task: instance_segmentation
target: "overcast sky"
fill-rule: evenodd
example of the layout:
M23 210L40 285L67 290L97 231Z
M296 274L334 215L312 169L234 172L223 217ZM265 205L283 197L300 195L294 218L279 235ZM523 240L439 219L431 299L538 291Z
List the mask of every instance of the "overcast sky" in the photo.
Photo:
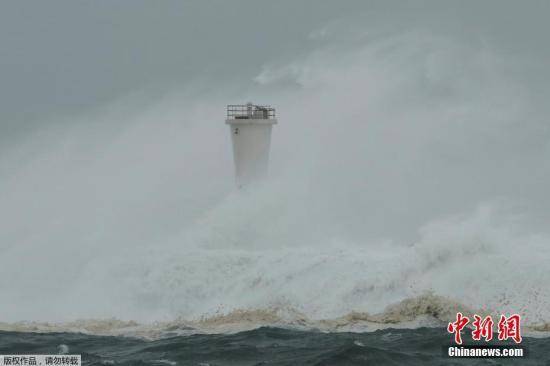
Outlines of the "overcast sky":
M335 1L255 1L251 0L165 1L7 1L0 3L0 133L2 142L24 134L37 125L55 122L58 116L78 115L132 93L162 93L178 89L192 80L202 80L204 88L215 88L217 80L232 80L243 85L248 84L266 62L303 53L313 46L307 36L314 31L338 22L359 24L366 29L393 32L404 30L427 30L436 34L449 34L469 42L487 42L501 52L529 59L529 70L522 70L537 94L547 96L549 78L548 63L550 56L548 44L550 3L546 1L423 1L361 1L357 0Z

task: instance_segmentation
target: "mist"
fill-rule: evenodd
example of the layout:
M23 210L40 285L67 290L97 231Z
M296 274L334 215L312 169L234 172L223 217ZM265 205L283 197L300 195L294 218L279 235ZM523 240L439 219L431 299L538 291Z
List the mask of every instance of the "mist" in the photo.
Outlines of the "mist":
M348 15L302 32L300 50L262 59L254 73L238 79L215 80L201 75L160 90L133 90L87 110L51 113L25 133L18 132L1 150L0 165L0 320L66 321L82 318L119 318L150 322L181 317L193 319L238 309L253 309L277 306L291 307L315 318L337 317L352 311L377 312L398 301L428 292L459 299L468 306L513 309L521 306L531 322L548 320L548 272L543 270L550 255L548 244L550 164L548 111L532 73L542 60L535 55L511 56L498 40L406 27L391 32L379 24L365 24L360 16ZM229 131L224 122L226 104L250 102L275 105L279 121L273 132L269 180L260 186L239 192L234 183Z

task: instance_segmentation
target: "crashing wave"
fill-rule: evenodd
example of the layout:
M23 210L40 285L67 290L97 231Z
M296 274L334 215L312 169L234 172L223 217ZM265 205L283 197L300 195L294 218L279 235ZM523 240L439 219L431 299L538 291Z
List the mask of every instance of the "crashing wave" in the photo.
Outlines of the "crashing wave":
M239 309L223 314L219 314L194 320L177 319L164 322L142 323L113 319L88 319L62 323L30 322L0 323L0 331L33 332L43 333L52 332L76 332L97 335L137 337L147 339L155 339L177 335L187 335L205 333L232 333L254 329L265 326L310 330L316 330L324 332L366 332L389 328L441 327L453 320L458 310L466 315L486 313L472 309L454 300L431 293L427 293L420 296L409 298L387 307L383 312L372 314L354 311L342 316L330 319L313 319L291 307L284 306L261 309ZM549 323L542 324L526 324L523 329L531 336L547 336L550 331Z

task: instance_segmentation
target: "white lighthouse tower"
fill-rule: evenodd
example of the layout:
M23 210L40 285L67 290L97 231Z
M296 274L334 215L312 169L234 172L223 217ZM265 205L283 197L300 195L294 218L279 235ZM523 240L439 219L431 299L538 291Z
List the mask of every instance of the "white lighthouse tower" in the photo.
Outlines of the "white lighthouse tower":
M230 128L233 150L235 169L236 183L239 188L262 179L267 176L271 134L272 126L277 123L275 116L275 109L268 106L262 106L249 103L245 105L228 105L226 123Z

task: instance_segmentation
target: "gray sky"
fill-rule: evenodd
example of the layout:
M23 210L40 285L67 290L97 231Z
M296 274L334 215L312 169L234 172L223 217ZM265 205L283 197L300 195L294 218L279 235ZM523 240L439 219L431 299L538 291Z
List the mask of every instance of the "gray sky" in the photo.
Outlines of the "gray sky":
M533 63L529 70L523 70L537 94L546 96L549 79L546 59L550 58L550 52L547 46L549 2L545 1L336 1L245 1L241 0L225 1L60 1L3 1L0 5L0 126L2 142L23 135L36 125L55 122L58 115L77 115L131 93L160 93L180 88L191 80L207 80L203 88L215 88L217 80L231 80L246 85L265 63L278 58L302 53L312 45L306 41L309 33L334 21L353 21L366 27L392 32L414 29L427 29L436 34L450 34L470 42L489 41L505 54L521 55Z

